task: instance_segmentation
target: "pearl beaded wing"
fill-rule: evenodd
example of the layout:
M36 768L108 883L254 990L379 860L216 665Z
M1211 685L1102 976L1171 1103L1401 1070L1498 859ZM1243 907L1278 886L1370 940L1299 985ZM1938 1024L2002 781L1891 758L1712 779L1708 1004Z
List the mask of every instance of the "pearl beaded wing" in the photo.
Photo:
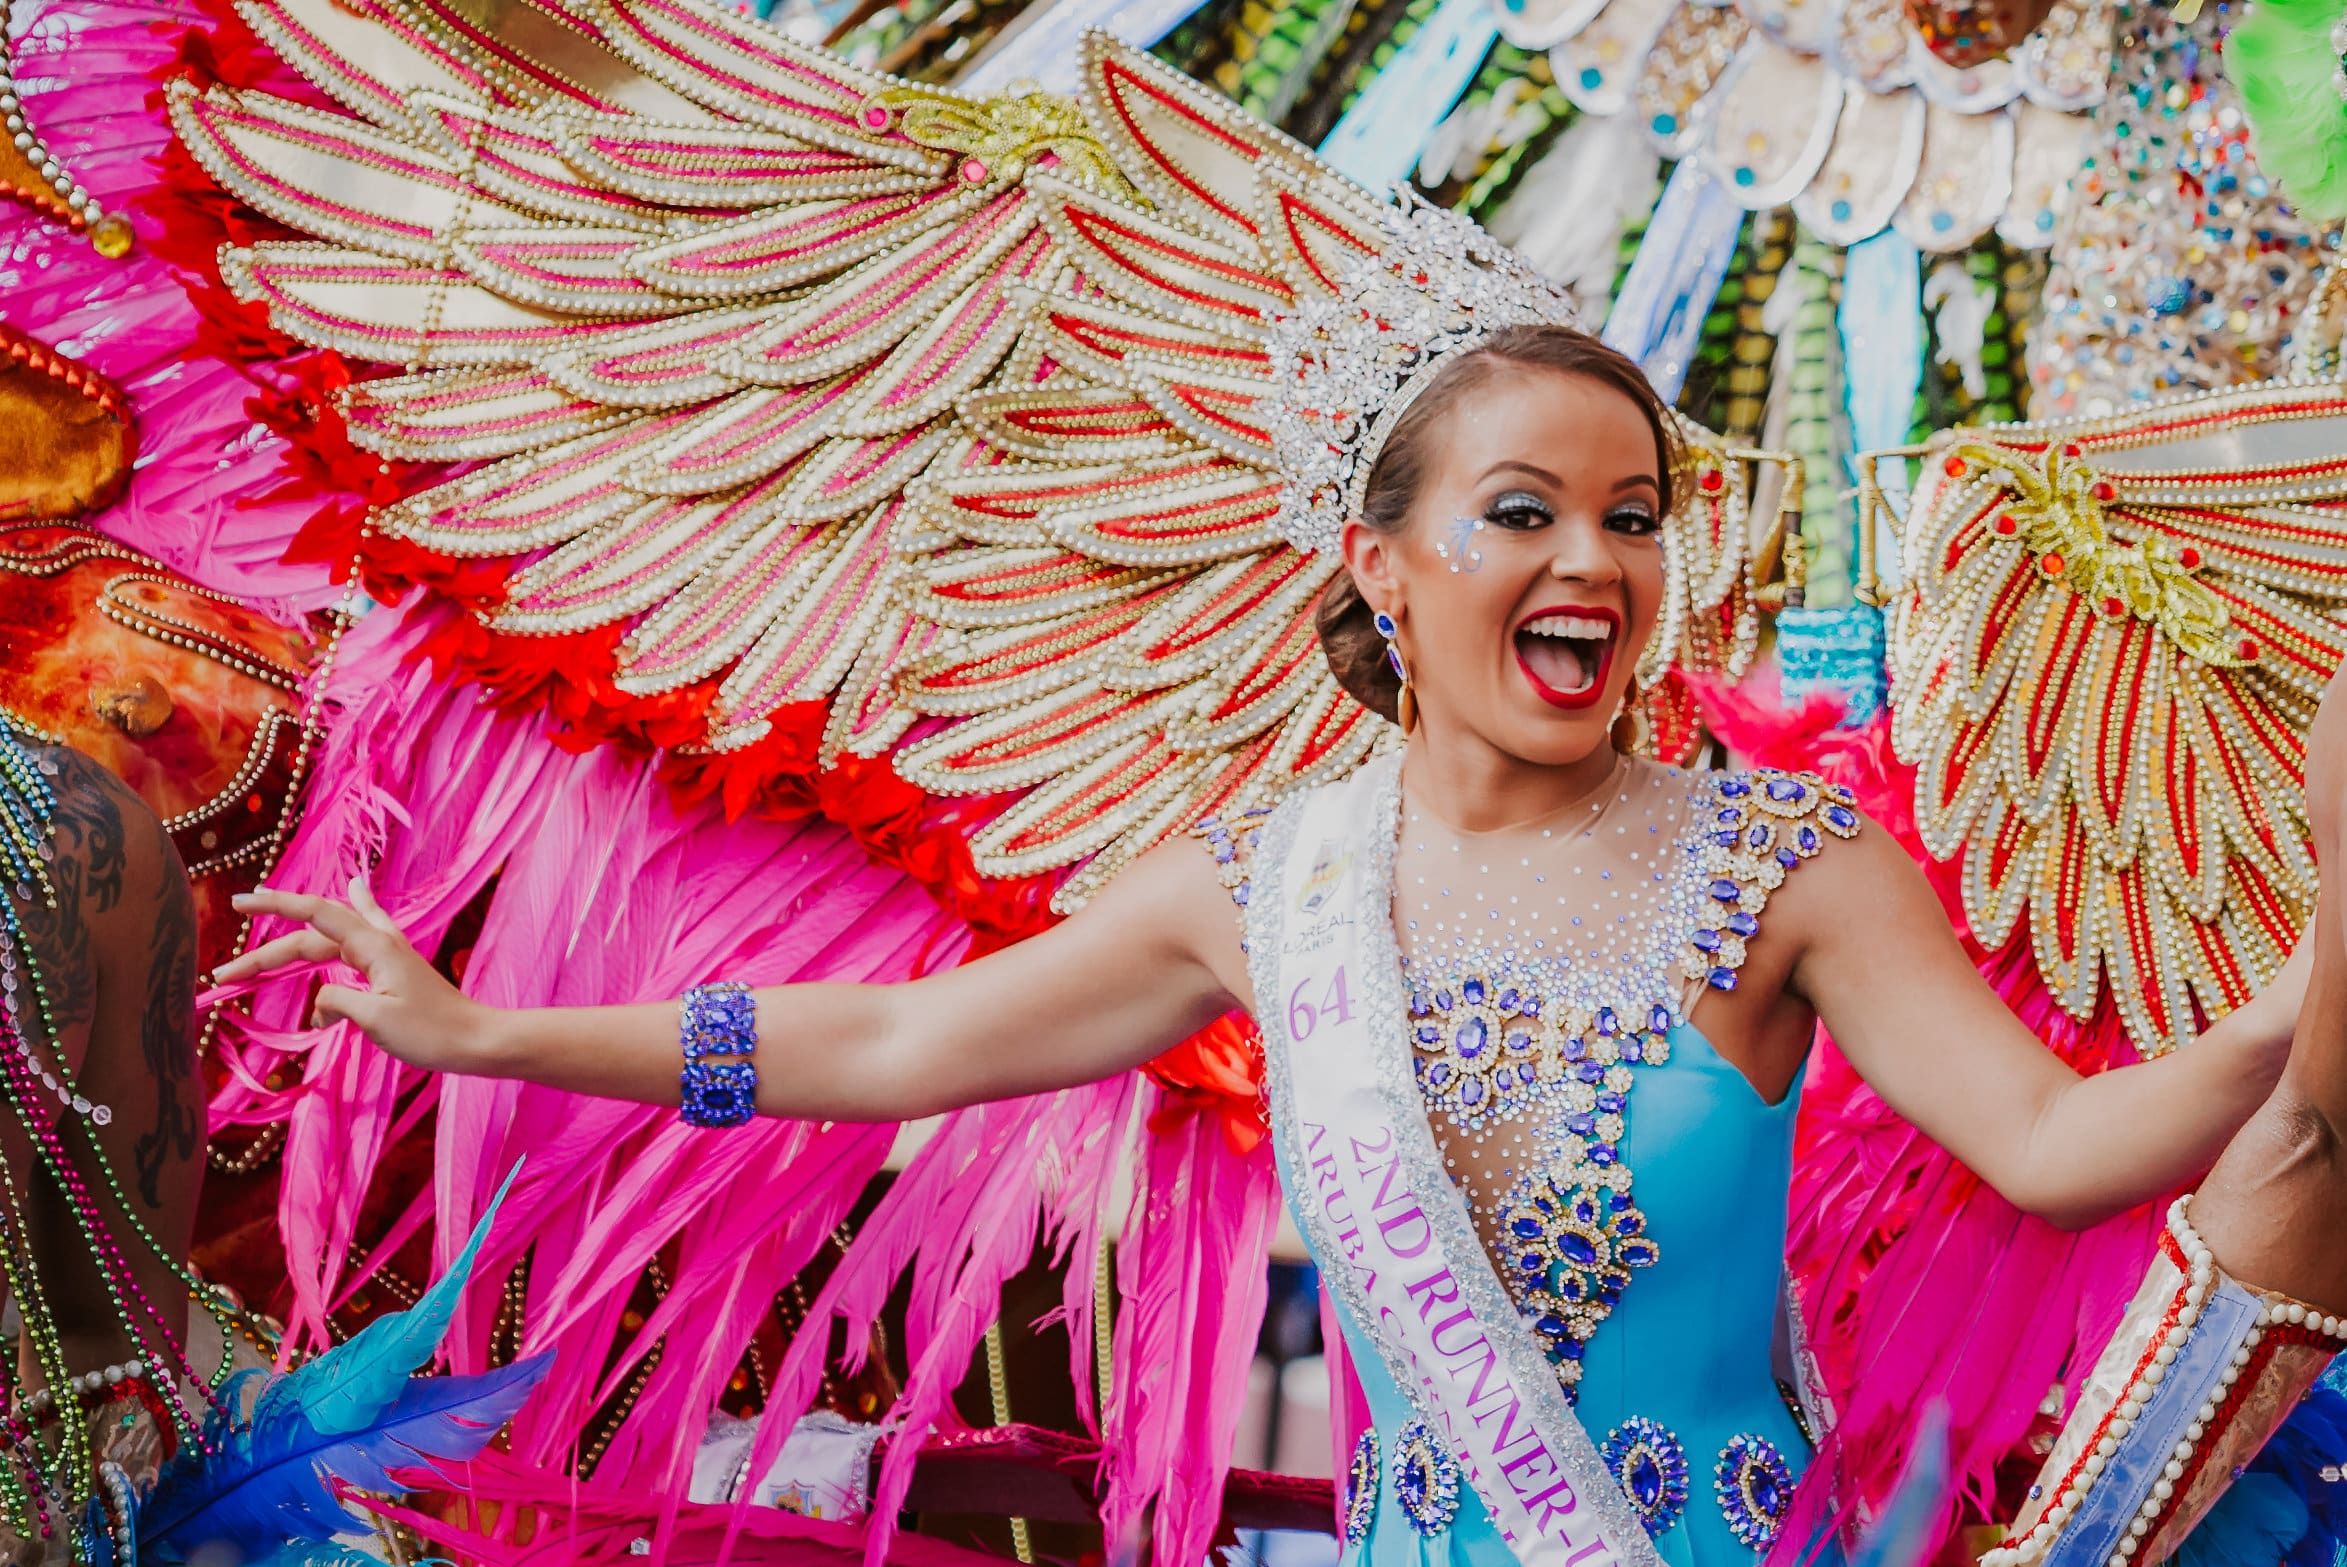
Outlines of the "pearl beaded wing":
M2315 907L2316 884L2305 798L2304 740L2326 681L2347 648L2347 457L2347 389L2322 381L2278 381L2155 404L2117 418L1956 431L1934 452L1904 533L1909 588L1894 609L1890 651L1894 744L1917 768L1917 819L1926 846L1942 860L1962 856L1962 897L1971 932L1992 951L2025 928L2046 987L2074 1017L2089 1017L2107 986L2138 1048L2160 1053L2242 1003L2278 971Z
M1316 646L1310 609L1335 563L1284 518L1272 329L1354 280L1423 264L1473 270L1429 297L1535 302L1492 319L1555 318L1555 295L1491 243L1433 244L1420 230L1463 221L1390 207L1203 87L1102 36L1086 40L1083 94L972 99L875 75L702 0L552 0L513 9L491 38L456 0L240 0L241 14L336 106L176 85L173 122L197 160L235 196L311 237L224 252L224 280L292 337L406 371L355 385L346 409L352 440L389 458L471 465L379 512L378 531L441 556L500 561L504 592L482 618L503 637L621 629L612 681L626 695L706 694L708 746L749 746L786 704L827 703L826 754L884 755L931 794L1020 794L971 844L980 871L1009 877L1092 861L1063 903L1202 814L1248 809L1351 769L1393 734L1338 688ZM1740 671L1757 640L1741 476L1715 440L1690 428L1689 503L1669 535L1671 593L1649 683L1663 734L1693 739L1685 697L1668 668Z

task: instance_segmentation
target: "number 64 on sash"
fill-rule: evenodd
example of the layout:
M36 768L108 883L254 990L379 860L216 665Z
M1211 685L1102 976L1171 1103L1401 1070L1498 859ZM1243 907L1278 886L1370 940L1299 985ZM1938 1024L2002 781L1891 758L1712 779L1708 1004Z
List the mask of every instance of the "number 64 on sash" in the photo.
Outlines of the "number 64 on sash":
M1353 1015L1349 998L1345 968L1341 964L1328 980L1317 1004L1305 998L1305 993L1319 981L1319 975L1309 975L1293 989L1287 1003L1287 1025L1290 1041L1300 1042L1310 1037L1324 1018L1339 1025L1351 1022Z

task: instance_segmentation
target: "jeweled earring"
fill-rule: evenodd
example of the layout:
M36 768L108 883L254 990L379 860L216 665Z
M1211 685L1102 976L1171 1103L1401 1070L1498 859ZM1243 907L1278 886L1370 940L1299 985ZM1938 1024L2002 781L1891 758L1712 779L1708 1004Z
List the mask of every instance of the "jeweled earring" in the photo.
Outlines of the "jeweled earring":
M1396 719L1405 734L1413 732L1417 721L1417 709L1408 670L1397 643L1398 625L1389 614L1379 611L1373 614L1373 626L1385 640L1388 662L1400 683L1396 701Z
M1617 750L1625 754L1646 754L1652 736L1651 725L1646 711L1634 687L1625 694L1610 726L1610 736Z

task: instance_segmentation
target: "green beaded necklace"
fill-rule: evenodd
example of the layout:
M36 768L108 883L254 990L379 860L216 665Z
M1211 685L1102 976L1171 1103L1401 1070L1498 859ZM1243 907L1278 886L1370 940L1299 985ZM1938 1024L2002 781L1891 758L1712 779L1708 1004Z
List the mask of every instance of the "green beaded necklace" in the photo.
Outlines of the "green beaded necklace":
M51 1180L75 1199L70 1205L120 1322L169 1391L165 1401L179 1440L204 1443L199 1420L179 1398L168 1369L175 1364L195 1375L128 1272L123 1249L86 1191L84 1171L92 1172L142 1246L165 1265L219 1326L223 1343L222 1363L205 1381L207 1395L225 1382L233 1366L229 1346L240 1330L253 1337L238 1308L161 1247L131 1205L98 1137L111 1113L73 1092L61 1035L18 909L38 899L52 910L58 905L48 867L54 861L55 764L30 752L25 741L58 742L0 708L0 891L0 1048L15 1058L0 1062L10 1102ZM55 1452L43 1455L40 1438L18 1415L27 1389L12 1367L10 1404L0 1424L12 1461L0 1465L0 1501L16 1534L29 1541L77 1525L91 1493L95 1469L88 1427L61 1399ZM21 1192L11 1172L0 1165L0 1266L23 1321L43 1383L51 1389L67 1388L73 1377L28 1239ZM71 1161L37 1090L50 1087L80 1127L87 1157ZM149 1331L162 1331L165 1354L154 1353Z

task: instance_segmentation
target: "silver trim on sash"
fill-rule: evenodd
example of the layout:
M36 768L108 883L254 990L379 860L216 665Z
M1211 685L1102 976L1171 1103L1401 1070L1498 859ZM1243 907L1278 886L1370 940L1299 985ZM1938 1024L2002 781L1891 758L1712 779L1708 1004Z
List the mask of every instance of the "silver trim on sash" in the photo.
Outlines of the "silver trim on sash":
M1291 1047L1280 1011L1278 972L1288 912L1287 868L1305 812L1315 802L1340 791L1358 797L1361 811L1347 825L1356 843L1366 836L1367 864L1356 870L1356 898L1372 906L1356 910L1370 1058L1366 1064L1396 1136L1396 1150L1467 1304L1497 1355L1538 1435L1557 1460L1617 1561L1628 1567L1663 1567L1662 1559L1566 1398L1496 1273L1466 1205L1446 1169L1412 1074L1400 953L1392 925L1393 874L1400 796L1398 755L1369 762L1346 780L1291 799L1274 811L1256 839L1246 919L1249 967L1266 1054L1266 1078L1274 1135L1299 1179L1291 1200L1321 1262L1320 1275L1379 1351L1395 1381L1420 1415L1442 1430L1448 1425L1409 1364L1373 1329L1377 1318L1302 1171L1309 1165L1287 1057Z

